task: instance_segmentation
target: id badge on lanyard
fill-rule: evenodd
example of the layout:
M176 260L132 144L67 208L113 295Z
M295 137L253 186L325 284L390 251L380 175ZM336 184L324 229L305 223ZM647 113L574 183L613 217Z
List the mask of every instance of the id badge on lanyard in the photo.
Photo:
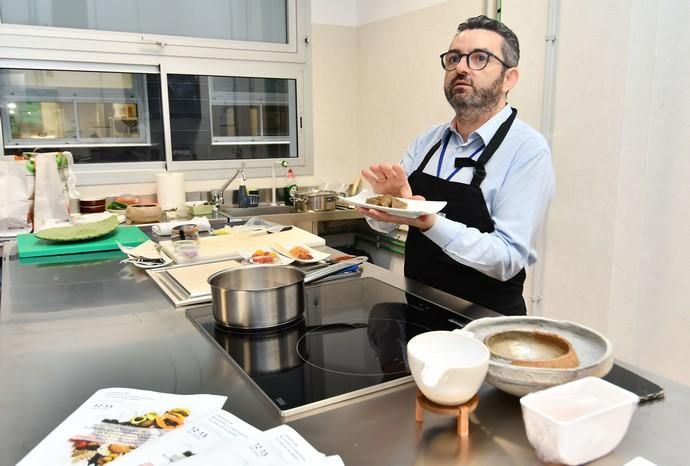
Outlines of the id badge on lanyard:
M441 169L443 162L446 150L452 134L452 132L448 131L447 135L444 139L444 142L442 148L437 166L437 172L436 176L441 179ZM480 152L484 149L485 145L481 144L475 151L470 154L468 158L472 159ZM449 182L459 171L463 167L457 167L449 176L444 179Z

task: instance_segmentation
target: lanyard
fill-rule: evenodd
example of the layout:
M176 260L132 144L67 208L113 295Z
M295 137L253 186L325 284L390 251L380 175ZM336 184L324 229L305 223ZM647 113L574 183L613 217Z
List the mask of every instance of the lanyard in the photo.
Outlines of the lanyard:
M445 138L437 167L437 177L441 177L440 172L441 174L441 169L446 149L452 134L449 130ZM481 151L485 147L483 143L467 158L471 159ZM446 178L447 182L457 174L457 172L463 167L458 167Z

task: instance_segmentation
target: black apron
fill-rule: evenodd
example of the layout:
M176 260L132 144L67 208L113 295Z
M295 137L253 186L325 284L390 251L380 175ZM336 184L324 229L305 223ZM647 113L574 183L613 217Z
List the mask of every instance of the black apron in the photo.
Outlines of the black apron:
M524 269L505 282L495 279L452 259L438 246L421 233L418 228L410 227L406 241L405 254L405 276L452 294L471 302L507 315L526 315L526 308L522 294L526 274ZM458 183L424 173L424 168L444 140L438 141L428 152L418 168L409 176L408 180L414 194L423 196L428 200L443 200L448 202L442 211L448 219L473 227L484 233L494 232L494 224L489 214L480 186L486 175L485 166L502 142L516 117L517 110L513 109L511 115L499 128L480 156L476 161L470 158L458 158L455 162L455 167L474 167L474 175L470 184Z

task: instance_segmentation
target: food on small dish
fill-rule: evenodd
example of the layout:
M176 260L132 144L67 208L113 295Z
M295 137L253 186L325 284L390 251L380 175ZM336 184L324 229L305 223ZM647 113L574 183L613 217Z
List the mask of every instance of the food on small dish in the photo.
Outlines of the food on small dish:
M379 195L380 196L371 197L366 199L366 203L369 204L378 206L403 209L407 208L407 203L389 194Z
M305 248L301 246L293 246L289 251L290 255L297 259L302 260L310 260L314 259L313 255Z
M106 208L107 210L111 210L124 211L128 206L129 205L116 201L111 201L111 202L107 204Z
M140 199L136 197L131 195L126 194L124 195L119 196L113 201L126 206L132 205L140 203Z
M303 244L290 243L286 244L274 243L272 246L273 250L279 253L280 257L289 258L289 260L293 260L303 264L314 263L327 259L330 255L329 253L316 250Z
M48 241L63 242L77 241L91 239L103 236L110 233L116 229L119 223L117 217L113 215L109 215L105 218L94 222L54 227L41 230L34 234L37 238Z
M369 190L363 190L356 195L349 197L340 197L341 202L367 209L373 209L382 211L394 215L409 218L417 218L423 215L427 215L436 214L446 207L447 201L429 201L418 199L406 199L402 200L407 204L405 208L386 207L382 206L375 206L367 201L377 195Z
M266 251L259 249L252 254L249 260L251 263L258 264L272 264L278 262L279 258L277 254L271 251Z

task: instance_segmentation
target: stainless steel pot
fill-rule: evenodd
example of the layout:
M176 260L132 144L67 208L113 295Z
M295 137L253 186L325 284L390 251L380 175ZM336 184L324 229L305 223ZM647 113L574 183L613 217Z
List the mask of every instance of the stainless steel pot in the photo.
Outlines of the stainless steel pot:
M296 191L294 199L294 204L298 212L315 211L315 212L335 210L338 196L338 193L334 191L320 190L313 190L309 191Z
M304 310L304 285L352 266L361 264L366 258L357 258L341 261L307 274L294 266L247 266L219 271L208 278L208 282L211 288L212 308L215 320L220 324L227 327L246 329L265 329L287 324L302 317Z

